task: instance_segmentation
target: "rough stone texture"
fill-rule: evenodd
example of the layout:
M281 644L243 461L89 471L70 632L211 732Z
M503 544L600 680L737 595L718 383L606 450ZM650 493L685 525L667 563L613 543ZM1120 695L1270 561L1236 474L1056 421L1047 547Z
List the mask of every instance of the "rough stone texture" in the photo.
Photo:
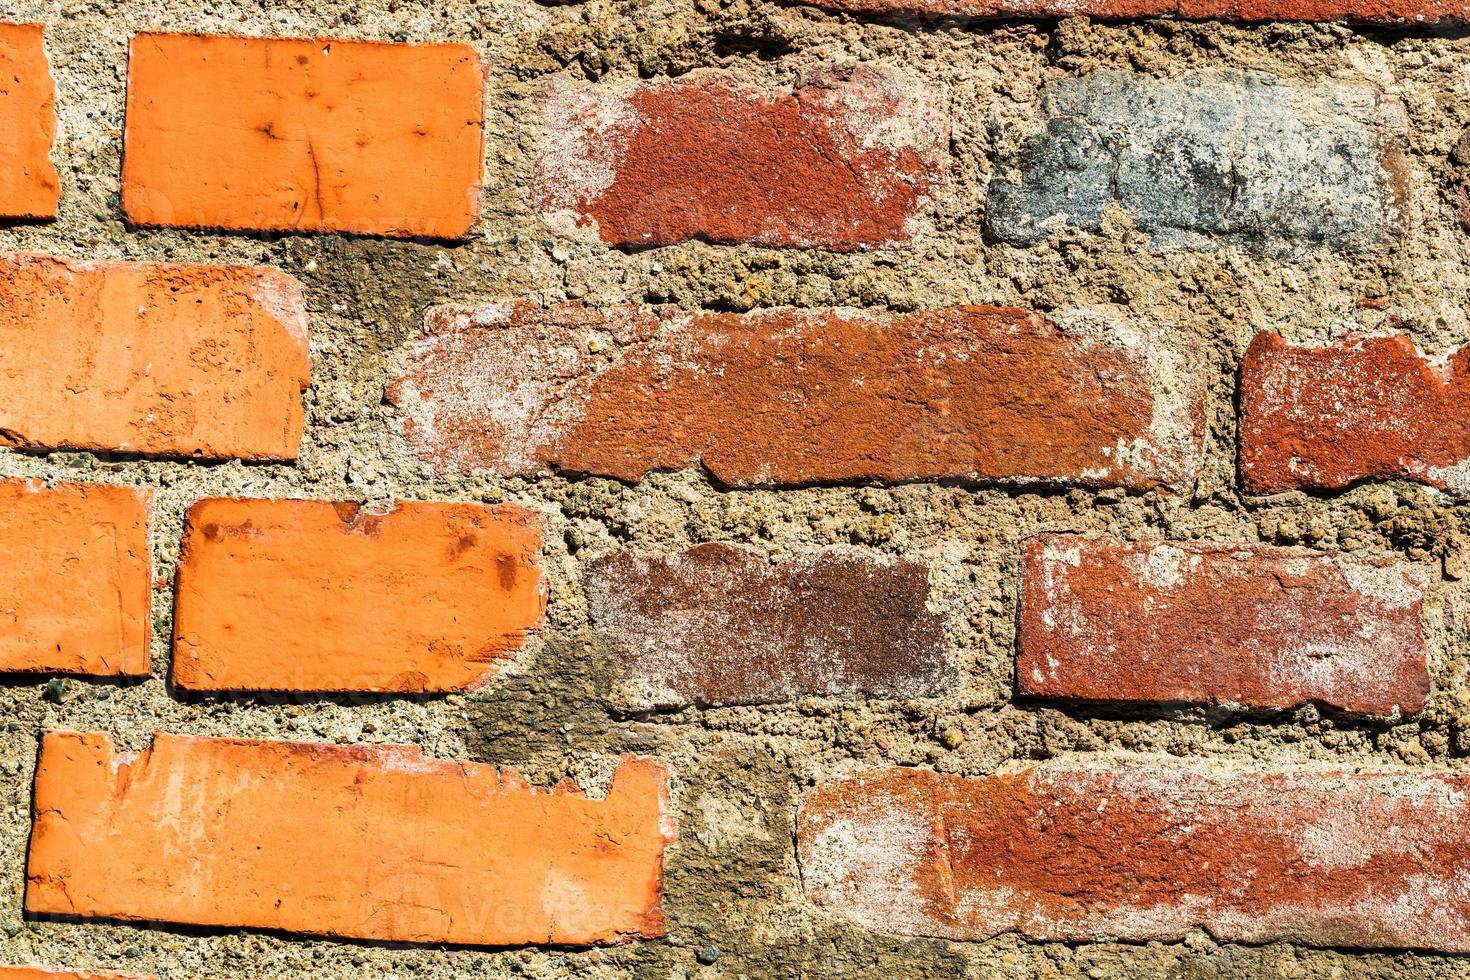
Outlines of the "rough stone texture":
M44 17L60 113L61 213L55 224L0 225L3 248L137 259L273 265L300 279L312 317L313 384L304 402L308 421L295 464L205 465L71 453L0 452L3 476L141 485L156 492L153 676L139 684L7 682L0 690L0 961L153 972L165 980L435 980L511 976L547 980L748 977L752 980L1038 980L1467 980L1467 956L1227 942L1195 929L1178 942L1034 943L1014 934L963 944L873 930L802 898L791 840L797 790L850 769L916 765L979 777L1029 759L1104 764L1097 752L1119 746L1260 772L1301 762L1421 770L1464 767L1470 743L1465 605L1470 585L1463 546L1470 504L1410 482L1372 483L1328 495L1241 496L1236 474L1234 393L1240 356L1262 329L1319 345L1348 330L1404 332L1432 356L1470 344L1470 243L1444 190L1450 153L1470 120L1470 51L1453 31L1348 31L1337 25L1271 25L1058 19L989 24L850 17L738 0L605 0L595 5L493 0L317 0L307 5L231 0L0 3L9 19ZM1183 492L977 486L947 481L773 490L719 488L698 472L649 475L637 485L550 475L533 480L427 469L396 434L399 415L381 396L429 306L513 298L598 305L673 303L691 309L857 306L901 311L985 304L1058 312L1101 305L1123 322L1171 325L1210 398L1202 466ZM155 729L208 736L420 745L428 757L514 766L538 786L572 775L595 796L622 752L658 757L670 767L681 841L665 853L665 938L591 949L489 949L315 940L261 931L25 918L21 909L37 729L106 731L126 750L146 748ZM117 205L127 41L135 30L470 43L491 75L480 232L458 245L324 235L255 236L124 228ZM225 495L337 499L517 502L547 516L544 564L550 600L543 639L484 689L439 697L179 696L166 684L180 526L193 501ZM846 253L694 243L630 251L564 236L546 226L529 189L537 148L541 92L552 78L596 78L611 85L714 67L765 91L855 60L894 66L952 94L949 180L932 205L933 231L899 249ZM1379 722L1308 707L1267 717L1218 707L1137 710L1012 699L1020 543L1033 534L1063 531L1131 537L1289 544L1411 561L1430 577L1423 618L1434 652L1431 700L1421 717ZM1232 250L1156 252L1122 222L1021 249L985 237L982 205L993 158L1013 151L1049 80L1117 69L1164 75L1234 66L1305 83L1330 79L1373 85L1402 99L1411 114L1408 223L1389 248L1355 254L1318 250L1285 260ZM929 567L932 607L946 616L957 680L939 696L900 700L807 698L777 704L627 713L609 706L613 667L589 630L582 582L589 559L622 548L669 554L710 540L748 544L778 557L854 543Z
M862 480L962 479L1145 487L1189 482L1197 464L1203 419L1199 382L1185 371L1182 354L1124 324L1079 318L1067 329L1021 309L972 307L907 314L837 310L775 310L743 315L685 314L669 309L622 307L598 311L574 306L545 310L524 302L433 310L388 398L403 410L408 440L437 467L530 476L555 470L637 480L651 471L701 467L727 486L793 485Z
M910 238L944 173L949 128L935 97L899 75L863 67L844 77L825 71L795 87L770 90L740 84L724 72L702 71L677 79L624 85L558 84L547 93L533 194L549 220L619 246L651 246L698 239L722 243L750 242L770 246L845 250L896 245Z
M900 14L942 17L994 18L1009 17L1089 17L1103 20L1148 17L1172 17L1250 22L1261 21L1325 21L1376 24L1426 25L1449 21L1457 23L1470 19L1470 7L1460 0L801 0L814 6L834 11L864 14Z
M1119 209L1159 248L1213 248L1225 243L1250 250L1311 245L1360 250L1386 237L1394 223L1396 183L1404 181L1398 151L1387 145L1403 127L1402 109L1363 84L1302 84L1257 73L1203 72L1167 80L1120 72L1102 72L1082 78L1059 79L1045 86L1043 130L1001 165L1001 175L991 181L988 210L989 230L1004 240L1026 245L1042 242L1066 227L1096 230L1111 207Z
M927 608L929 572L918 563L865 552L831 549L772 562L758 550L725 544L707 544L673 555L650 557L623 550L588 563L588 615L622 670L621 699L635 708L646 709L693 704L760 704L813 695L841 697L917 697L939 693L950 680L942 619Z
M1422 356L1408 335L1342 338L1329 346L1295 346L1275 333L1261 333L1253 340L1242 362L1240 389L1240 472L1246 490L1263 494L1295 489L1336 490L1364 480L1406 478L1463 494L1470 493L1470 347L1462 348L1440 365Z
M111 971L101 971L85 970L77 971L46 967L0 966L0 980L157 980L156 976L149 974L125 973Z
M667 773L652 759L623 758L604 799L592 801L570 780L548 790L531 787L514 770L425 758L414 746L328 746L295 742L193 738L160 732L145 752L119 755L107 735L51 731L43 737L35 788L35 820L27 873L26 908L33 913L278 929L292 932L396 941L505 945L537 942L583 945L662 935L662 854L674 833L667 814Z
M209 499L190 507L180 559L175 614L173 682L188 690L445 692L484 684L542 622L546 592L538 562L544 523L535 514L517 506L403 502L387 513L368 513L356 502Z
M29 254L0 254L0 444L31 449L80 449L171 456L289 460L296 457L304 426L301 395L310 382L306 311L298 282L274 269L260 267L89 261Z
M1012 930L1034 939L1084 941L1106 935L1130 941L1175 940L1197 925L1223 940L1470 950L1470 848L1456 826L1465 819L1470 779L1462 775L1425 772L1348 772L1314 767L1263 772L1166 765L1136 765L1124 757L1103 758L1112 768L1055 764L977 779L902 769L865 773L823 785L805 795L798 818L797 845L805 892L813 900L872 928L910 934L981 940Z
M329 231L407 237L459 238L469 233L478 213L482 148L484 75L476 52L468 46L369 44L337 39L271 39L143 33L132 39L121 203L130 222L140 225L283 231Z
M0 142L0 218L52 218L56 213L61 184L50 157L56 130L54 87L44 48L44 25L0 23L0 131L6 135Z
M1289 708L1314 700L1351 711L1394 717L1422 711L1429 691L1428 650L1421 622L1424 576L1416 566L1301 549L1186 542L1136 542L1048 535L1029 540L1024 553L1016 667L1017 688L1024 695L1101 701L1227 703L1266 708Z
M0 672L60 673L133 677L149 674L150 608L152 553L149 536L152 495L145 489L97 484L63 484L48 488L33 480L0 480L0 574Z

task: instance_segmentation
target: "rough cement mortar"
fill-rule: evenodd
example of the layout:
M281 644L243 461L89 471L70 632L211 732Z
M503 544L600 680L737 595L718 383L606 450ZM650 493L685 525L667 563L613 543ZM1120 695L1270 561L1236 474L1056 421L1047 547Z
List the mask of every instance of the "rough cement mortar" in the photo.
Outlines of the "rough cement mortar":
M0 19L45 21L61 119L62 212L57 223L0 226L0 246L87 257L262 262L300 277L310 306L314 374L303 453L296 466L166 463L71 454L0 453L0 475L136 483L158 488L155 678L139 685L65 682L55 704L39 679L6 681L0 700L0 961L114 967L180 977L847 977L1470 978L1470 960L1432 955L1225 945L1198 931L1179 944L954 943L873 933L803 902L791 838L797 793L819 779L854 768L898 764L979 775L1032 760L1122 750L1261 766L1305 761L1464 769L1470 741L1466 504L1410 485L1365 486L1334 496L1244 500L1234 488L1234 368L1254 331L1272 328L1297 341L1322 341L1350 330L1404 329L1432 356L1469 342L1470 249L1455 218L1450 153L1470 119L1470 34L1448 30L1373 31L1326 25L912 21L840 17L750 0L604 0L558 5L519 0L115 0L0 0ZM596 303L665 302L726 311L778 305L923 308L970 302L1020 304L1058 317L1083 306L1180 333L1210 391L1211 428L1200 478L1180 495L933 485L724 491L697 473L655 475L633 487L601 479L437 477L408 452L382 394L394 363L433 304L515 298ZM25 921L20 910L37 730L48 727L110 731L124 748L141 748L157 728L186 733L421 745L431 755L514 765L538 782L573 773L599 792L619 751L651 753L672 766L680 840L667 854L666 939L584 951L446 949L305 940L257 932ZM489 66L485 210L475 238L455 247L330 236L256 236L125 229L117 205L127 38L148 29L470 42ZM545 637L501 681L473 694L431 699L173 698L164 682L180 516L193 499L212 494L518 501L546 514L551 610ZM1293 544L1409 559L1426 569L1435 692L1422 720L1371 724L1306 708L1283 716L1169 707L1124 711L1011 703L1019 541L1042 530ZM829 64L883 65L946 91L953 126L949 176L924 235L908 248L845 255L698 244L626 253L554 234L527 195L536 148L537 92L553 77L621 81L719 67L750 83L786 85ZM1159 75L1228 70L1365 85L1402 105L1406 118L1403 226L1385 243L1353 254L1318 249L1268 257L1234 249L1160 250L1114 209L1093 233L1073 230L1035 248L1016 248L986 240L983 203L993 160L1009 158L1040 124L1043 84L1105 69ZM581 571L588 558L625 545L656 553L706 541L735 541L782 553L828 545L862 545L927 563L949 634L958 683L942 698L851 703L813 699L784 705L629 714L609 706L610 665L589 634ZM1390 299L1389 311L1358 308L1365 297Z

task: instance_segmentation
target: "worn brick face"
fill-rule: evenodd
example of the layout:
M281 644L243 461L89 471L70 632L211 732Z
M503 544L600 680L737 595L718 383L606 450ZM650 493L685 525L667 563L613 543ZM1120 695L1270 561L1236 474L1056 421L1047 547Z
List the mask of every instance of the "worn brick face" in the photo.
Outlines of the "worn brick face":
M1221 765L1139 764L1129 758L1104 756L1089 767L1057 763L989 777L969 778L905 768L874 771L827 783L804 795L797 821L798 856L805 893L815 902L875 930L979 941L1007 931L1045 941L1172 941L1198 925L1223 942L1261 943L1286 940L1315 945L1416 948L1460 952L1470 950L1470 848L1462 831L1470 783L1464 776L1424 771L1342 771L1324 767L1287 767L1268 773Z
M0 671L119 676L140 676L149 674L150 608L152 556L149 534L153 498L147 489L97 484L62 484L51 487L29 480L4 480L0 482L0 578Z
M54 88L44 47L44 27L39 24L0 23L0 132L5 135L0 141L0 218L51 218L56 214L60 193L59 178L50 157L56 129Z
M200 690L362 691L454 691L484 684L541 623L546 595L538 562L543 521L520 506L402 502L386 514L369 513L356 503L309 500L208 499L193 505L187 519L176 591L173 681L182 688Z
M334 745L156 735L151 750L117 754L106 735L51 732L44 736L35 782L35 818L29 855L25 908L32 913L226 927L253 927L316 935L393 941L489 945L606 943L662 935L662 855L671 835L665 770L652 760L624 757L603 800L588 799L569 779L551 789L532 788L511 769L425 758L418 747Z
M614 245L661 245L690 240L846 251L899 244L909 239L943 179L948 127L933 94L892 73L864 66L845 76L825 72L792 88L760 89L738 82L727 73L704 69L667 82L554 84L546 98L533 194L552 223Z
M483 73L477 54L467 45L405 45L326 39L252 38L142 32L133 38L129 63L122 205L134 224L276 231L329 231L404 237L459 238L469 233L478 212L483 130Z
M679 705L772 703L806 695L838 696L917 697L938 693L950 679L941 617L928 610L928 571L918 563L854 549L828 549L773 562L754 548L708 543L676 554L648 557L624 550L592 561L587 568L588 603L594 627L609 646L623 678L622 698L639 709Z
M1364 480L1410 479L1463 494L1470 491L1470 348L1461 349L1439 367L1420 354L1409 336L1349 337L1325 347L1297 346L1272 333L1257 334L1245 356L1240 374L1240 474L1246 491L1263 495L1289 490L1338 490Z
M1308 84L1290 82L1257 72L1194 72L1170 80L1111 70L1047 83L1043 103L1043 129L1001 162L989 188L988 224L995 236L1024 246L1045 241L1063 227L1099 229L1105 211L1116 204L1158 248L1212 248L1227 244L1253 251L1277 252L1321 245L1358 249L1376 244L1392 231L1405 166L1397 148L1406 125L1400 104L1382 99L1370 85L1336 82Z
M1225 702L1265 708L1288 708L1313 700L1355 712L1394 716L1421 711L1428 693L1427 645L1420 616L1425 577L1418 568L1401 562L1260 545L1125 541L1046 535L1029 540L1024 554L1016 681L1021 694L1098 701L1145 702Z
M290 277L269 268L128 262L94 262L25 254L0 254L0 443L33 449L73 449L206 458L295 459L303 430L302 394L310 380L306 313L299 285Z
M424 337L408 352L406 370L387 393L403 412L408 440L438 468L529 476L559 470L635 481L650 471L701 467L723 484L741 486L942 478L1145 487L1188 482L1197 467L1203 423L1201 386L1172 347L1114 322L1077 318L1063 328L1034 314L1010 308L969 307L905 314L849 310L774 310L748 314L687 314L666 308L564 306L545 310L524 302L474 308L448 307L430 311Z
M898 13L942 17L1000 18L1007 17L1086 17L1099 20L1170 17L1250 22L1262 21L1345 22L1380 24L1433 24L1445 20L1457 21L1470 18L1470 6L1457 0L1229 0L801 0L829 10L866 14Z

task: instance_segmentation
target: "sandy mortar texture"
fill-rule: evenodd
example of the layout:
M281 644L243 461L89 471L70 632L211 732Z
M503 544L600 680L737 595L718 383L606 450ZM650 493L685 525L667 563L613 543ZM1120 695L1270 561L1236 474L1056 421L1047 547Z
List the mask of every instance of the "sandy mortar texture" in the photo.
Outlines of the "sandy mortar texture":
M181 977L1045 977L1244 978L1470 977L1470 959L1218 943L1201 931L1176 944L1032 944L1011 936L975 944L887 936L819 911L802 899L791 837L798 791L833 773L886 764L923 764L944 772L986 774L1024 761L1123 750L1256 766L1313 761L1463 770L1470 745L1466 505L1412 485L1375 485L1332 496L1247 500L1237 493L1233 451L1235 366L1254 332L1272 328L1299 342L1389 328L1390 317L1432 356L1469 342L1470 247L1454 216L1451 151L1470 119L1470 36L1451 30L1374 31L1327 25L1237 27L1208 23L970 22L857 19L751 0L603 0L561 5L505 0L15 2L0 0L0 20L44 20L58 99L62 211L56 224L0 226L0 246L83 257L247 262L275 266L302 280L310 310L313 372L301 458L296 465L183 465L72 454L0 453L0 475L133 483L157 487L154 678L136 686L65 682L57 699L38 681L0 685L0 961L95 965ZM1085 307L1178 331L1210 393L1206 459L1194 487L1178 494L928 485L725 491L696 472L652 475L634 487L603 479L439 477L410 453L383 391L431 305L512 299L740 310L781 305L918 309L973 302L1022 305L1057 317ZM680 841L667 855L666 939L586 951L405 948L238 932L23 921L21 899L37 730L48 727L109 731L123 748L144 748L156 728L185 733L420 745L433 756L513 765L539 783L571 773L599 793L619 751L650 753L671 765ZM475 237L456 247L327 236L272 237L126 229L117 208L126 45L136 30L469 42L489 66L484 209ZM546 515L550 621L543 636L498 682L470 695L430 699L175 698L164 682L181 514L197 497L219 495L518 501ZM1222 709L1066 710L1011 702L1019 541L1042 530L1302 545L1405 558L1425 566L1434 689L1424 718L1396 725L1333 717L1314 708L1260 717ZM530 201L541 90L549 81L674 76L714 65L758 86L786 85L827 65L880 64L943 91L952 123L949 179L922 234L910 247L852 254L691 244L630 253L554 233ZM1407 175L1400 236L1359 254L1320 250L1265 257L1234 249L1158 251L1118 213L1034 249L987 241L983 205L993 163L1040 126L1043 84L1104 69L1168 76L1221 68L1364 84L1403 103ZM831 545L865 545L929 565L933 608L945 618L958 681L947 696L909 701L804 700L782 705L628 714L610 704L610 666L588 629L582 570L590 558L628 545L654 554L708 541L743 542L778 554ZM1368 296L1392 301L1387 312L1357 306Z

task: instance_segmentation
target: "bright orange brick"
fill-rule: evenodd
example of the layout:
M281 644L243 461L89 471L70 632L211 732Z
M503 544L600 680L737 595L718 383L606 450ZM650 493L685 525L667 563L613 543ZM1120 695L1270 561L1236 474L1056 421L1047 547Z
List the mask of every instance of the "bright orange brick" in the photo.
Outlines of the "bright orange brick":
M122 676L149 674L151 559L149 530L152 508L151 492L138 488L97 484L63 484L49 489L33 480L0 480L0 486L0 604L0 671Z
M310 380L306 311L297 281L270 268L125 262L92 262L35 255L0 255L0 443L36 449L78 449L208 458L295 459L304 427L301 397Z
M404 502L387 514L369 514L354 503L305 500L210 499L197 503L189 512L178 576L173 677L178 687L201 690L381 691L451 691L474 687L490 679L501 660L521 647L541 620L546 596L537 560L543 525L538 515L514 505Z
M53 84L43 42L43 25L0 23L0 132L5 135L0 141L0 216L15 218L50 218L56 215L60 192L59 178L50 157L56 127Z
M488 765L428 759L412 746L348 746L159 735L147 752L117 755L105 734L46 733L37 770L25 906L34 913L268 929L393 941L503 945L539 943L583 945L662 935L662 857L671 836L666 771L652 759L623 758L603 800L588 799L569 779L550 789L533 788L512 771Z
M129 68L122 201L128 219L134 224L276 231L327 231L407 237L459 238L470 230L478 212L483 139L483 71L476 52L464 45L409 45L318 39L286 39L143 33L132 40Z

